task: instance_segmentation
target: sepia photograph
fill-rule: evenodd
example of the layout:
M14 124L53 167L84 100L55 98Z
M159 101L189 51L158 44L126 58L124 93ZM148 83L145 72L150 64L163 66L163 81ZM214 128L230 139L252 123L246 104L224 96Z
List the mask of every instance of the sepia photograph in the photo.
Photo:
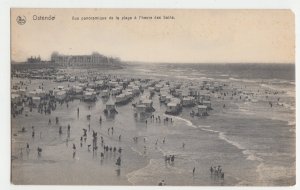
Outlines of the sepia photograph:
M11 162L11 183L15 185L83 185L106 186L294 186L296 182L296 118L295 59L295 14L289 9L161 9L62 8L10 8L10 30L11 56L10 68Z

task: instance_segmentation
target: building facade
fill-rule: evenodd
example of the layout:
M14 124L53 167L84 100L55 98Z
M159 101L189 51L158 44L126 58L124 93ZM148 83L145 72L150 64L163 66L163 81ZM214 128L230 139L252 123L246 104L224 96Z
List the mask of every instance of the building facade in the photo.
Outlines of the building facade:
M109 57L102 55L98 53L94 53L90 55L64 55L54 52L56 53L52 53L51 57L51 61L56 64L67 66L86 65L114 65L120 63L120 60L117 58Z

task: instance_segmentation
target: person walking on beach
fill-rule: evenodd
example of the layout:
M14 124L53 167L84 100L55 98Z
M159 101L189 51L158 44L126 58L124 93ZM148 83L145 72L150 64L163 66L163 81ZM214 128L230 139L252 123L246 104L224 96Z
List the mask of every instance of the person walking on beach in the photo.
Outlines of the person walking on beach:
M79 106L77 109L77 117L79 117Z
M38 155L38 157L41 157L41 154L42 150L39 146L37 149Z
M195 166L193 169L193 177L195 173Z
M59 135L63 134L62 133L62 126L60 126L59 129Z
M164 145L165 143L165 138L164 136L163 143Z
M83 136L86 137L87 135L87 129L83 128L83 132L84 132Z
M213 174L213 170L214 171L212 166L211 165L210 170L211 176Z
M27 157L29 155L30 149L29 144L27 142L26 147Z
M75 158L76 152L76 146L73 142L73 160Z
M35 134L34 126L32 126L32 138L34 138Z
M70 124L68 124L67 131L67 136L69 139L70 135Z
M118 157L117 162L116 160L116 165L121 166L121 157Z

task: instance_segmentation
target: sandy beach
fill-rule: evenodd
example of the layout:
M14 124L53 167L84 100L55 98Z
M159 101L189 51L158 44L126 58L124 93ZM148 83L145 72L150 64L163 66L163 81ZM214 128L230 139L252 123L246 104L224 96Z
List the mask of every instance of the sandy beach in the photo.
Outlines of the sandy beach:
M133 67L126 70L109 71L108 74L115 74L118 78L127 77L131 70L139 69L133 77L148 77L147 73L155 72L161 80L172 80L172 72L182 72L181 81L196 83L202 80L212 80L226 84L223 91L211 94L212 109L206 117L191 117L192 108L184 107L179 115L175 116L165 114L166 108L165 104L160 103L159 94L155 93L152 98L154 111L152 120L151 113L143 117L134 118L134 110L132 104L140 99L142 93L127 104L115 107L118 113L114 118L106 117L103 112L108 99L97 95L97 102L85 102L77 99L61 104L57 104L56 109L49 114L39 113L37 109L12 117L12 184L70 185L156 185L163 179L167 185L175 186L238 185L295 185L295 115L294 84L281 84L276 81L264 80L260 82L236 78L231 78L225 73L223 77L213 78L198 71L198 77L184 74L181 68L174 68L167 72ZM25 82L28 90L37 89L42 83L45 91L60 86L71 86L79 83L78 81L57 83L50 80L38 79L32 80L14 77L11 84L16 84L20 81ZM122 153L110 151L105 152L103 158L100 157L103 147L100 142L100 135L104 140L104 144L110 147L122 148ZM210 166L220 166L225 175L224 179L210 174ZM89 150L88 145L92 144L92 134L94 130L98 135L98 147L96 151ZM253 95L230 96L234 89L239 89L245 92L252 92ZM87 140L80 145L83 129L87 129ZM166 155L175 155L174 162L165 162ZM269 101L275 102L280 97L279 103L270 108ZM118 157L122 159L121 166L115 165ZM68 123L70 127L70 137L66 136ZM36 151L38 147L43 149L40 157ZM76 154L73 159L73 143L76 147ZM32 138L32 126L34 126L35 136ZM55 117L59 117L59 124L55 123ZM62 126L62 134L59 134L59 126ZM27 143L31 146L28 152L26 148ZM162 119L167 118L173 118L167 122ZM160 115L161 121L154 120ZM26 127L26 132L22 132L22 127ZM132 139L138 137L137 143ZM90 120L87 119L87 114L91 116ZM150 92L145 88L144 93ZM100 115L103 120L99 122ZM79 107L79 115L76 114Z

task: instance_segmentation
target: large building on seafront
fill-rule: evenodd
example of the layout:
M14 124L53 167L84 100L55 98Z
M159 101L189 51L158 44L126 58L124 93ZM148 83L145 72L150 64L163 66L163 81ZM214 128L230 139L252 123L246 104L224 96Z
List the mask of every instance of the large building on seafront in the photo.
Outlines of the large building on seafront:
M109 65L111 66L120 64L120 59L118 58L109 57L102 55L98 53L93 53L90 55L63 55L56 52L55 52L51 54L51 62L55 63L56 64L67 66L73 66L92 65Z

